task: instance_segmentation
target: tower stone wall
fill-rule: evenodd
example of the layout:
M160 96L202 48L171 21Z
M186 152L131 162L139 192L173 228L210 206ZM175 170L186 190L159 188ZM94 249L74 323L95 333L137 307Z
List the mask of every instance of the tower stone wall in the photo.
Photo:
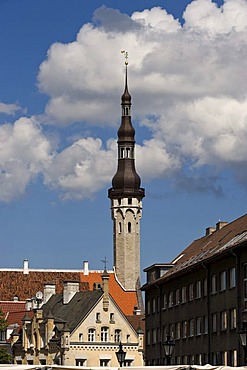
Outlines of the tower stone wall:
M109 191L109 197L111 200L111 205L113 225L114 262L117 278L126 290L136 290L140 279L140 220L142 216L142 199L145 195L144 189L140 187L141 182L140 178L135 169L135 131L131 122L131 97L128 91L127 80L127 64L126 66L126 73L125 90L122 96L122 115L121 124L118 131L118 166L117 171L112 180L112 187Z

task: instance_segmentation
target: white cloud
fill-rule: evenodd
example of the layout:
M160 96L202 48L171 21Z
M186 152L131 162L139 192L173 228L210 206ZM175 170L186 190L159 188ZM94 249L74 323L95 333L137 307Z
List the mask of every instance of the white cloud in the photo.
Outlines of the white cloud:
M0 201L9 201L25 193L26 187L44 167L51 157L50 156L51 147L48 141L42 133L34 119L21 118L12 125L10 124L5 124L0 127Z
M22 108L17 104L8 104L1 102L0 103L0 113L3 113L7 115L15 115L17 111L22 111Z
M181 186L190 187L190 171L193 176L205 166L212 169L211 180L219 181L218 173L223 169L234 171L238 179L246 185L247 181L242 174L242 168L246 167L247 97L246 84L247 76L246 61L247 39L247 2L243 0L226 0L220 9L211 0L193 0L184 13L185 22L183 26L163 9L159 7L135 13L130 17L115 10L102 7L95 12L93 23L82 26L75 41L68 44L55 43L50 47L46 60L41 64L38 78L40 90L50 97L45 113L47 120L63 126L82 121L93 126L114 125L120 116L120 97L123 91L124 77L124 62L120 50L127 48L129 55L129 86L133 99L132 115L150 130L150 137L136 148L138 173L145 179L165 178L176 175L176 180ZM116 140L109 140L105 148L100 139L89 138L79 139L70 146L60 151L55 151L52 144L36 124L23 118L12 126L8 125L3 129L8 142L0 141L0 163L2 167L2 198L10 199L13 193L23 193L27 185L38 174L42 174L46 185L59 190L64 198L83 198L91 196L110 181L116 169ZM219 184L214 186L197 178L198 189L210 188L219 193L221 189ZM21 124L26 128L22 134L17 129ZM20 186L15 185L20 176ZM37 154L34 150L35 146L39 149Z
M101 140L99 139L88 138L77 140L74 144L55 155L51 164L44 172L45 182L48 186L59 189L62 193L64 199L75 198L80 199L92 197L94 193L99 190L108 183L110 185L110 180L114 172L115 168L114 164L116 156L116 145L109 141L107 149L103 149Z

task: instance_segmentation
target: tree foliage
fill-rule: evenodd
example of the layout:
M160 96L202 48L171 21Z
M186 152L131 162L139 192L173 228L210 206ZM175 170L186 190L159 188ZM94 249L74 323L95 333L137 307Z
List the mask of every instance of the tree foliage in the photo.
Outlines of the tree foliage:
M3 331L5 331L6 330L8 325L7 324L7 319L6 321L5 316L2 310L0 308L0 332Z
M0 364L8 364L12 363L12 356L8 353L6 348L1 348L0 346Z

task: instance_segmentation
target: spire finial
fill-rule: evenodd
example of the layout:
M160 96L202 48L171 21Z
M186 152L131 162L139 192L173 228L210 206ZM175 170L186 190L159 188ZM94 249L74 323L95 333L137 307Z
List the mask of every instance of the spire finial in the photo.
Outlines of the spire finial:
M125 64L127 67L128 63L128 52L124 50L122 50L121 53L124 54L125 60Z

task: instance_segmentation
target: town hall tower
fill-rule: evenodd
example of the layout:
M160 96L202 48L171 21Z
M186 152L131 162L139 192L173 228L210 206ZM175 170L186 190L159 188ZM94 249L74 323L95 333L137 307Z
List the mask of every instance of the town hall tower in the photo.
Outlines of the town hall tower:
M127 59L126 60L125 89L121 99L122 113L121 124L118 131L118 164L117 171L112 180L112 188L109 189L108 195L111 200L111 205L114 234L114 265L116 270L116 274L119 281L126 290L138 290L140 279L140 221L142 214L142 199L145 195L145 190L139 186L142 184L140 178L135 169L135 131L131 122L131 97L128 90Z

